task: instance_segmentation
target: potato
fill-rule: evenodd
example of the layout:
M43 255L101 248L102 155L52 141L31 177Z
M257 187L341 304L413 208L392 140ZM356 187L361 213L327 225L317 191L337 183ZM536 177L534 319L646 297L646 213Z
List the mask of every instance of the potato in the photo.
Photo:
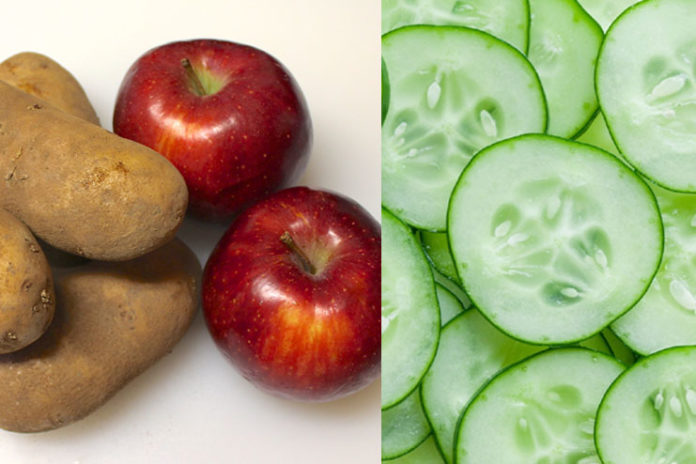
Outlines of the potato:
M52 274L45 256L36 240L26 226L6 211L0 209L0 353L8 353L21 349L38 339L46 330L54 315L55 299Z
M39 238L61 250L94 259L113 261L133 259L155 249L173 238L184 217L188 199L188 192L183 178L177 169L163 157L147 147L117 136L95 125L60 110L4 82L0 82L0 205L24 222Z
M0 63L0 79L30 94L40 98L61 110L99 125L100 123L95 111L81 86L71 73L49 57L35 52L21 52ZM84 263L88 260L83 257L67 253L39 240L39 244L51 265L71 266Z
M98 125L100 120L81 86L74 76L59 64L46 56L32 52L21 52L0 63L0 79L30 94L43 99L62 111L69 113Z
M35 432L53 429L81 419L99 407L129 381L170 351L189 326L198 306L198 290L201 270L196 257L182 242L176 240L153 252L133 261L114 263L92 263L55 272L57 305L55 318L48 330L37 342L17 352L0 356L0 428L18 432Z

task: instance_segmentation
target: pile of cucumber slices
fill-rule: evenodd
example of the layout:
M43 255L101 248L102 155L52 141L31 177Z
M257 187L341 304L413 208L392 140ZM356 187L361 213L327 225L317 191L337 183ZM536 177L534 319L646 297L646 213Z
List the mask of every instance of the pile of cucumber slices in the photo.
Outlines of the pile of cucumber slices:
M696 464L696 0L382 0L382 250L382 460L394 464Z

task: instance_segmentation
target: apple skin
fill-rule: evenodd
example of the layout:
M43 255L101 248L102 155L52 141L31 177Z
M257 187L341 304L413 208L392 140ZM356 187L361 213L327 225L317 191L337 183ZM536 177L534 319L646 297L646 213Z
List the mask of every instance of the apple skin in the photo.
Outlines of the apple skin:
M296 181L305 169L311 148L312 126L308 108L301 90L289 72L273 57L256 48L227 41L199 39L169 43L146 52L128 70L118 92L113 121L114 133L146 145L168 158L181 172L189 189L190 212L205 219L224 221L255 201ZM181 62L187 58L200 82L215 83L204 87L210 94L198 94L191 74Z
M294 187L276 193L248 209L238 216L213 251L205 267L202 289L203 311L208 328L218 347L247 380L263 390L290 399L316 402L333 400L350 394L366 386L379 376L381 343L381 228L373 217L354 201L336 194L302 187ZM296 245L317 268L315 275L307 271L296 253L280 240L284 232L288 232Z

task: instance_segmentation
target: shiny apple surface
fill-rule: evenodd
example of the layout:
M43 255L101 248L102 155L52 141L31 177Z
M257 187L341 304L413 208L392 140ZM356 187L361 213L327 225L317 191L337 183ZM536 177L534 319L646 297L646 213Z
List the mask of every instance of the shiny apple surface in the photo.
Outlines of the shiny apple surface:
M254 47L225 41L200 39L170 43L148 51L129 68L119 90L114 113L113 126L117 134L148 146L168 158L183 174L190 192L190 211L204 218L225 219L270 193L292 184L304 170L308 160L312 136L311 120L303 94L289 71L272 56Z
M309 401L327 401L347 395L367 385L379 375L381 321L380 304L381 288L380 231L378 223L354 201L331 193L296 187L279 192L247 210L235 221L214 250L206 266L203 287L203 308L208 327L219 348L246 378L260 388L282 396Z

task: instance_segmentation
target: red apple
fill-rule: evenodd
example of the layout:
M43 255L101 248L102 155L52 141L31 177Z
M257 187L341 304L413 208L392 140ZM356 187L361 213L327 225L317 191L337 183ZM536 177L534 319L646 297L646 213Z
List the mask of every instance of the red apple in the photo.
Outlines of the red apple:
M311 121L305 100L296 82L283 65L265 52L249 46L218 40L193 40L166 44L148 51L133 64L126 74L118 93L113 122L114 133L148 146L168 158L182 173L190 192L190 208L193 213L206 218L225 219L257 200L274 191L289 185L297 179L306 166L311 144Z
M367 385L379 375L380 359L381 238L379 224L358 204L344 196L296 186L274 194L243 212L234 222L215 248L206 265L203 281L203 309L209 330L217 345L244 377L260 388L278 395L304 401L327 401L347 395Z

